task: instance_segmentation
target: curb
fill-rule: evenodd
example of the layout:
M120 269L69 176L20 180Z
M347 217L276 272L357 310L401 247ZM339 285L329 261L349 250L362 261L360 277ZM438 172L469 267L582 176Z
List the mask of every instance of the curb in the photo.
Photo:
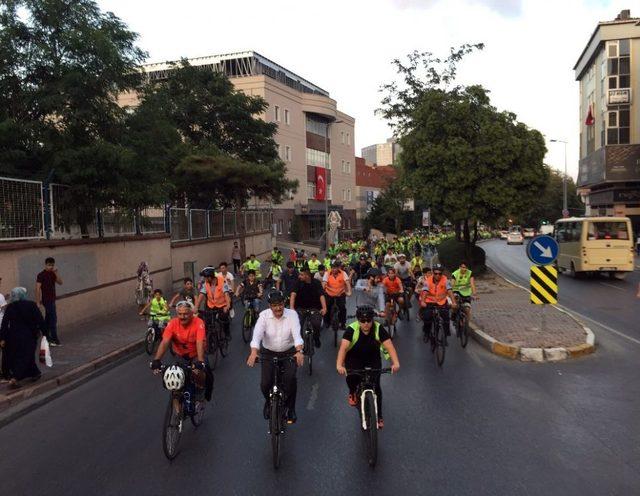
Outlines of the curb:
M63 394L76 388L92 378L104 373L143 351L143 341L137 341L124 346L96 359L75 368L57 377L22 388L13 393L0 398L0 428L21 416L34 410Z
M573 319L578 325L582 327L586 335L585 343L570 347L536 348L529 348L516 346L498 341L479 328L475 323L470 322L469 327L472 337L480 344L496 355L515 360L516 359L527 362L548 362L559 361L571 358L575 358L591 354L595 352L595 336L593 332L568 311L566 309L551 305L556 310L564 313ZM504 277L487 265L493 272L498 277L510 284L523 290L528 291L522 286Z

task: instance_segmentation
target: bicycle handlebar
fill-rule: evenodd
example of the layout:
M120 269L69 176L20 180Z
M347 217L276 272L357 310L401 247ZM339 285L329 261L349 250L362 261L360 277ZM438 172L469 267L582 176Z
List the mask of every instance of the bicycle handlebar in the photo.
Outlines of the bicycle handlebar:
M271 361L279 363L287 361L295 361L295 357L292 355L293 356L281 357L274 357L266 359L260 356L259 355L256 359L256 363L257 363L265 361Z
M362 375L374 373L378 373L382 374L391 373L392 369L388 367L389 368L372 369L374 368L356 369L347 369L347 374L350 375Z

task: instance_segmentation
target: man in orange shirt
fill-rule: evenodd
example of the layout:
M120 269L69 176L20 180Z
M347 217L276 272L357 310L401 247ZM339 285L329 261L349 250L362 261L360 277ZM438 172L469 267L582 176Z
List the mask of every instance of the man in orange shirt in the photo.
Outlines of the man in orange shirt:
M453 309L458 308L452 291L452 287L447 277L443 275L443 267L439 264L435 264L432 269L432 275L425 280L419 299L422 311L423 323L423 331L425 335L429 334L432 323L434 310L439 312L444 324L444 331L448 337L450 333L449 300Z
M231 304L229 293L230 289L223 275L217 274L213 267L205 267L200 274L204 279L195 307L200 308L201 302L205 300L204 316L204 320L207 326L212 323L216 315L222 324L226 336L230 339L230 324L229 311Z
M332 264L330 272L325 273L323 280L323 286L326 296L327 311L325 315L325 326L329 328L331 321L331 317L332 309L334 304L338 305L340 325L343 330L346 326L346 296L351 296L351 285L347 273L341 269L342 265L340 261L336 260Z
M182 301L176 304L177 317L172 319L164 329L162 339L154 359L149 365L156 375L161 372L162 364L161 359L171 345L178 360L183 365L206 373L205 392L205 398L210 401L213 383L213 377L205 363L205 346L206 336L204 322L194 315L194 307L190 302Z
M403 295L404 289L401 279L396 274L396 270L393 268L388 268L386 277L383 279L382 283L385 289L386 308L386 312L390 312L392 311L396 301L397 301L399 305L404 305L404 299ZM394 325L397 318L397 312L392 312L391 314L387 313L387 315L392 315L392 322Z

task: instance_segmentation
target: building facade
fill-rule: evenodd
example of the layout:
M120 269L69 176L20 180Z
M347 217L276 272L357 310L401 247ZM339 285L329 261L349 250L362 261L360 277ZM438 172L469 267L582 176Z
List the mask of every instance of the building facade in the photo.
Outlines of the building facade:
M273 206L275 227L279 236L290 236L294 223L298 223L300 240L309 241L319 240L325 229L325 211L337 210L343 218L342 227L349 229L356 225L356 201L354 137L355 119L339 110L336 101L331 98L328 92L256 52L251 51L189 59L191 65L209 68L226 74L236 89L248 95L260 96L270 105L261 118L278 124L278 132L275 139L278 144L280 156L287 166L287 176L299 182L298 190L283 203ZM172 63L146 64L142 67L151 82L166 78ZM327 184L325 200L316 200L317 167L323 169ZM120 98L121 105L136 105L137 95L127 94Z
M394 138L390 138L384 143L371 145L361 149L361 154L367 165L393 165L397 162L401 149L401 148Z
M356 212L358 225L361 226L363 220L371 210L374 201L380 194L396 177L396 169L390 166L383 166L367 165L365 159L360 157L355 157L356 169L356 188L357 210Z
M575 75L580 87L580 155L578 185L587 206L586 215L621 215L631 217L635 232L640 231L640 105L637 101L640 90L640 18L632 18L629 10L624 10L612 21L599 22L597 26L574 67Z

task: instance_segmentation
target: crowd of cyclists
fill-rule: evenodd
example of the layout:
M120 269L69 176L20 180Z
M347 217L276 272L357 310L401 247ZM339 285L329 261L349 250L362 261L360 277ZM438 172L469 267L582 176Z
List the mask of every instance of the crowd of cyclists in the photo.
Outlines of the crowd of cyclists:
M438 312L450 336L450 313L459 311L460 306L470 319L472 297L476 297L475 282L471 271L464 262L447 278L440 263L432 263L438 239L432 236L415 234L391 239L350 240L330 246L323 258L314 253L292 250L285 256L277 247L263 264L252 253L235 273L229 272L227 263L204 267L196 281L186 277L182 288L167 301L160 290L155 290L153 299L141 313L147 312L161 327L162 339L149 367L157 374L165 370L161 360L170 348L178 363L192 370L198 381L199 400L211 398L213 374L206 361L207 334L216 320L221 323L226 339L231 340L231 323L236 313L233 307L252 308L258 316L254 324L247 365L253 368L259 357L293 357L284 363L281 375L286 399L287 423L294 424L297 419L295 408L296 388L296 368L302 366L308 352L301 334L308 318L313 330L313 347L321 347L322 327L329 327L334 305L337 309L340 328L344 330L336 356L336 371L346 377L349 405L357 406L356 393L361 377L348 371L367 368L380 369L382 359L390 359L392 373L398 372L400 364L388 324L395 324L396 318L409 320L409 308L417 304L416 320L422 320L422 332L428 336L434 315ZM273 382L273 361L261 358L262 375L261 389L265 399L264 417L269 417L268 401ZM379 373L375 378L379 417L378 428L384 427ZM355 320L347 324L347 300L355 293ZM171 319L169 310L175 307L176 317ZM266 309L260 310L266 295ZM386 319L381 324L376 318Z

